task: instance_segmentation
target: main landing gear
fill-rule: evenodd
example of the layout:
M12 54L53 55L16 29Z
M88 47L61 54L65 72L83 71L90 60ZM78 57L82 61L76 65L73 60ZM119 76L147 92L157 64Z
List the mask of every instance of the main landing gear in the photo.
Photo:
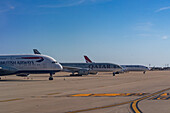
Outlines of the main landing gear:
M73 73L69 75L72 76L82 76L82 74L77 73L79 74L75 74L75 72L71 72Z
M83 76L80 74L70 74L70 76Z
M53 80L53 74L56 74L54 73L50 73L50 75L49 80Z

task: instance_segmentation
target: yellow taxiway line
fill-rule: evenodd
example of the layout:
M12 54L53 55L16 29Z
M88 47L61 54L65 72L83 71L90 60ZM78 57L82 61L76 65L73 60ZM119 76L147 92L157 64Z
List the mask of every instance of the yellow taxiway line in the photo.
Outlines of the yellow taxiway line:
M79 94L69 95L72 97L91 97L89 96L96 97L109 97L122 96L142 96L147 94L149 93L113 93L109 94Z
M132 102L130 106L131 110L135 113L142 113L142 112L138 107L138 103L143 100L153 96L161 93L165 91L170 90L170 88L166 88L168 89L164 89L157 92L151 94L138 99Z
M0 102L7 102L12 101L23 100L23 98L18 98L14 99L4 100L0 100Z
M170 94L168 93L164 93L162 94L161 94L158 96L150 98L149 100L166 100L170 99Z
M75 113L89 111L102 109L107 108L118 106L131 103L130 107L134 113L142 113L140 109L138 107L138 103L143 100L158 94L168 90L170 90L170 88L168 88L163 90L147 95L142 97L135 100L124 102L116 104L104 106L92 108L85 109L73 111L66 112L69 113ZM74 95L70 95L73 97L83 97L81 96L87 97L96 95L96 94L78 94ZM101 94L97 94L99 96L108 96L108 94ZM119 95L120 97L120 94L109 94L110 95L114 96ZM131 95L129 93L125 93L125 96ZM139 93L142 94L144 93ZM133 94L135 94L134 92ZM145 92L144 94L146 94Z

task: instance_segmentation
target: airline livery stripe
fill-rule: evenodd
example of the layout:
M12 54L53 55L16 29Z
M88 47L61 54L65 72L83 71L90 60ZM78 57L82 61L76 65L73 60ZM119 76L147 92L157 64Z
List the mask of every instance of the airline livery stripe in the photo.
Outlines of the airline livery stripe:
M22 59L44 59L41 57L22 57Z

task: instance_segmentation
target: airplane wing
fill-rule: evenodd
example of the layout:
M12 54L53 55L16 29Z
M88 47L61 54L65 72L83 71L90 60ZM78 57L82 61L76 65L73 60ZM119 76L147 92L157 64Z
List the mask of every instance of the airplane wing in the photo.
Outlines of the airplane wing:
M73 67L67 66L63 66L63 71L67 72L71 72L74 73L77 72L79 76L80 75L88 75L89 73L89 69L87 68ZM73 75L74 75L75 74L73 74Z
M63 70L67 71L71 71L72 73L72 71L76 72L82 69L83 68L75 67L67 66L63 66Z

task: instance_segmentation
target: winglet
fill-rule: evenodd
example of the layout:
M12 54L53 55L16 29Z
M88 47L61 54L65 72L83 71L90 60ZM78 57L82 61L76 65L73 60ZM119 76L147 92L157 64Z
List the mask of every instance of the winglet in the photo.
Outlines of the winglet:
M41 54L37 49L33 49L34 54Z
M84 56L86 63L93 63L85 54Z

